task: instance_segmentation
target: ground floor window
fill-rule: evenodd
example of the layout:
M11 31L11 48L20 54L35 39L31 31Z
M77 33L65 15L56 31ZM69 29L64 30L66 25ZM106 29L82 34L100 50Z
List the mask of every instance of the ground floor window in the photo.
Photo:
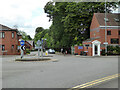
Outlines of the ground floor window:
M111 44L119 44L119 39L118 38L116 39L111 39Z
M12 45L12 49L14 49L14 45Z
M5 51L5 45L2 45L2 51Z

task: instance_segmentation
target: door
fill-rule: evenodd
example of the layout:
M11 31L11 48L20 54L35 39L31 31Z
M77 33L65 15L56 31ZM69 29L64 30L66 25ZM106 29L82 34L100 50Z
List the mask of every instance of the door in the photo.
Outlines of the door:
M99 46L95 45L95 55L98 55L98 47Z

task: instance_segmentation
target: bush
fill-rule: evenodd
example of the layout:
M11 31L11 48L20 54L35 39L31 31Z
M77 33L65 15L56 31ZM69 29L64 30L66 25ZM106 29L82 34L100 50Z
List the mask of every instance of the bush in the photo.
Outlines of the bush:
M106 53L105 54L105 49L102 49L101 55L105 55Z
M118 46L108 46L107 49L108 50L107 54L110 55L120 55L120 47Z
M30 54L30 50L28 49L26 49L26 54Z

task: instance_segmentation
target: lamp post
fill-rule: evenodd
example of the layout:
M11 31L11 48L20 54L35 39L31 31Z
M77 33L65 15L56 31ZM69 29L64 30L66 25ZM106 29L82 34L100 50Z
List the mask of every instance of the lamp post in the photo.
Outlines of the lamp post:
M105 1L105 44L106 42L105 47L105 53L108 53L107 52L107 42L106 44L107 40L107 28L106 17L107 17L106 13L107 15L106 10L106 0ZM106 54L106 55L107 55L108 54Z
M46 41L48 39L43 39L42 37L42 41L41 50L41 57L43 57L43 52L44 40Z

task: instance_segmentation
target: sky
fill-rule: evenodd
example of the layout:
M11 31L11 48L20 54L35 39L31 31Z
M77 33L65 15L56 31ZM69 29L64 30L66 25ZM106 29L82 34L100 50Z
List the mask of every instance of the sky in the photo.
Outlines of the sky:
M0 0L0 24L2 24L11 28L13 28L14 25L17 25L18 26L18 30L24 31L33 38L34 38L35 33L35 29L38 27L44 27L42 28L47 29L51 26L52 22L49 22L49 18L46 15L48 14L44 13L44 9L43 9L47 2L51 0ZM117 12L119 11L114 11Z
M14 25L17 25L18 26L18 30L24 31L33 38L34 38L35 30L38 27L43 27L45 29L49 28L52 22L49 22L49 19L44 12L44 9L43 9L47 2L51 0L0 0L0 24L2 24L11 28L13 28Z

